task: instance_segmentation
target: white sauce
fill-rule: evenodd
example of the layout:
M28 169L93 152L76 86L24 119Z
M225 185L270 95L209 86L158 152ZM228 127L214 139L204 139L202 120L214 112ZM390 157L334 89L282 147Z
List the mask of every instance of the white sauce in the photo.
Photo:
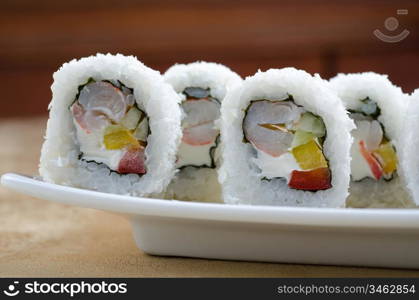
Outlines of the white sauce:
M117 170L119 163L121 159L124 154L124 150L107 150L103 144L104 130L105 129L92 131L91 133L87 133L81 128L77 122L73 118L73 122L76 128L77 136L78 143L80 147L80 150L83 154L83 159L87 161L91 160L99 163L103 163L108 166L112 170Z
M293 170L302 170L299 166L292 153L288 152L283 154L278 157L274 157L261 151L257 150L257 157L251 159L261 170L260 177L265 177L269 179L280 177L284 178L289 182L291 174Z
M189 165L200 166L204 165L211 168L212 164L210 153L210 149L216 146L215 140L213 143L205 145L190 145L186 143L182 142L179 147L178 152L178 158L176 163L176 167L178 168Z

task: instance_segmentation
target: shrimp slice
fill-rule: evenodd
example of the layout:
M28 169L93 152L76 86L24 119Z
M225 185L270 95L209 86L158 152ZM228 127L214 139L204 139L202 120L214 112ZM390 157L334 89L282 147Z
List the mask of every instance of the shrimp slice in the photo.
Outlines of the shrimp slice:
M124 116L126 112L127 108L127 102L123 93L119 89L115 87L111 84L107 82L95 82L86 85L81 91L78 100L81 105L86 111L91 111L96 113L94 114L102 114L115 122L119 122Z
M359 141L361 140L365 141L365 145L368 150L371 151L378 149L383 138L383 131L381 126L379 122L375 120L370 121L368 120L355 120L357 128L351 132L355 140Z
M351 149L351 155L352 159L351 164L351 173L353 180L360 180L366 177L370 177L378 180L383 176L383 171L379 161L374 155L379 148L384 136L383 130L379 122L375 120L362 119L359 114L352 114L357 128L351 132L354 139Z
M89 133L91 132L86 123L85 118L85 111L83 107L79 104L76 101L71 107L71 109L73 116L75 120L83 130Z
M248 110L243 123L243 128L245 137L249 141L258 149L274 157L277 157L288 151L293 141L293 134L286 129L299 119L303 109L290 102L276 101L260 100L252 103ZM273 126L268 126L267 124L271 124Z
M109 120L103 115L97 112L93 111L86 111L80 104L76 102L71 106L72 113L75 120L78 124L85 132L89 134L93 131L102 129L109 124Z
M214 142L220 131L214 127L214 121L218 119L220 115L220 104L214 100L206 98L204 99L192 99L184 101L182 107L186 115L182 123L183 133L182 141L187 144L195 146L200 145L206 145Z
M195 146L200 145L205 145L210 144L214 142L218 134L218 130L215 129L212 121L208 121L201 124L195 125L184 129L183 134L182 141L187 144Z

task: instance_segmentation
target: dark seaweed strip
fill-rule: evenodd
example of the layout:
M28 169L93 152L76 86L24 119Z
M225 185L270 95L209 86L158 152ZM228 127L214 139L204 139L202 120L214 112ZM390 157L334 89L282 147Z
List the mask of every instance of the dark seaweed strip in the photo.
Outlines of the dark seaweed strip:
M144 119L145 117L147 120L148 128L147 137L148 139L148 137L151 133L151 131L149 119L148 115L146 115L143 111L139 109L142 113L141 117L136 126L136 129L139 125ZM144 142L148 142L147 141L147 138L146 141L142 141Z
M140 123L145 119L143 118L147 118L148 127L148 131L147 138L151 133L150 124L149 120L149 116L143 110L139 108L137 101L134 101L134 102L133 106L137 109L142 113L140 118L136 126L136 129ZM124 87L131 91L131 94L135 93L133 88L130 88L125 85L119 80L118 79L118 83L122 86L120 87Z
M211 96L208 98L210 101L214 101L217 102L220 106L221 104L221 103L217 98Z
M368 176L365 177L361 179L357 180L353 180L351 175L351 181L358 183L363 182L371 181L372 182L377 182L382 181L389 182L396 178L396 171L391 174L391 177L387 178L386 178L383 176L380 180L376 180Z
M147 137L151 134L149 118L147 114L142 110L139 107L136 101L135 101L133 106L141 112L141 116L138 122L137 123L135 128L137 128L141 122L145 119L143 118L147 118L148 130Z
M271 179L264 177L260 179L262 180L260 181L265 181L270 182L274 180L277 181L275 180L281 181L285 183L286 183L286 179L282 177L276 177ZM288 186L288 188L294 190L299 191L303 190L302 191L313 193L313 194L317 192L318 191L309 190L295 189L291 187Z
M73 101L69 106L69 109L71 109L71 108L75 102L79 99L80 94L83 88L87 85L93 82L97 82L91 77L89 78L88 78L87 82L79 86L78 87L78 91L76 95L74 100Z
M119 80L116 81L120 84L121 88L124 87L131 91L132 95L134 90L135 89L126 86L126 85Z
M205 89L197 87L188 87L182 92L187 98L188 99L201 99L208 98L208 100L212 101L212 100L216 102L221 105L221 102L216 98L212 96L209 88ZM196 90L200 90L201 94L197 93L196 94ZM194 91L191 91L191 89L194 89Z
M120 89L122 92L122 88L124 88L128 89L131 93L132 95L134 89L126 86L124 83L119 80L116 80L116 83L110 80L102 80L102 82L106 82L111 84L112 85L116 88Z
M102 80L102 82L106 82L112 85L116 88L122 91L122 88L125 88L129 90L132 95L134 90L135 89L126 86L124 83L119 80L116 80L116 83L110 80Z
M368 115L375 119L377 119L381 114L381 110L379 106L378 106L376 102L373 101L368 97L362 100L360 101L365 104L372 103L374 104L376 109L374 113L370 114L366 114Z
M361 114L362 115L366 117L370 117L374 120L377 120L378 118L381 114L381 110L379 106L372 100L368 97L359 101L365 104L366 104L369 102L374 102L376 106L376 110L374 113L370 114L368 114L360 110L348 109L347 111L352 114L353 113Z
M211 158L211 168L215 168L216 167L215 160L215 152L219 144L220 138L220 134L218 135L217 136L215 141L215 145L209 149L209 153Z
M82 84L83 85L78 86L78 91L73 102L71 103L70 107L78 100L81 92L84 87L89 84L95 82L97 82L94 78L90 77L89 78L86 83ZM122 87L124 87L131 91L132 95L133 93L133 88L130 88L124 85L121 81L117 80L117 83L118 81L119 85L117 85L113 82L109 80L102 80L102 82L105 82L110 84L116 88L118 88L120 91Z
M120 90L121 90L121 86L120 86L116 84L110 80L102 80L101 82L109 83L110 84L114 87ZM119 81L118 82L119 84Z
M93 160L88 160L83 158L83 152L80 152L78 159L87 163L92 163L98 165L102 165L106 167L110 173L114 173L120 175L118 176L123 176L127 175L132 174L136 175L140 177L148 173L143 174L133 173L120 173L117 171L110 169L105 163L97 162Z
M197 99L206 98L210 96L210 90L209 88L205 89L200 87L188 87L184 89L183 94L190 98Z

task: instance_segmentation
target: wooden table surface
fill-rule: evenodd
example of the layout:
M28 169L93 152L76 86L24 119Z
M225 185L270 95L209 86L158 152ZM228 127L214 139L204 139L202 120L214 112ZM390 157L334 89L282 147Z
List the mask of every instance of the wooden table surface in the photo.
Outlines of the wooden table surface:
M320 277L351 276L355 277L380 276L419 276L419 271L406 270L349 267L244 262L168 257L160 257L147 255L135 246L130 226L126 219L120 216L95 210L68 206L31 198L0 187L0 277L23 276L48 276L71 277L75 276L116 277L279 277L304 277L309 276ZM46 122L44 117L34 119L0 119L0 174L7 172L17 172L36 175L41 144Z

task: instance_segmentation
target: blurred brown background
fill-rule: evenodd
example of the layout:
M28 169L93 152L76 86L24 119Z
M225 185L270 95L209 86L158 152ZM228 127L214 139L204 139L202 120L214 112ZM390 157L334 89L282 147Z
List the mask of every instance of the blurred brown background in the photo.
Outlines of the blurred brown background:
M419 86L419 1L374 1L370 0L336 1L269 1L229 0L123 1L104 1L94 0L58 1L0 0L0 80L2 95L0 118L45 114L51 97L52 74L62 63L71 59L102 52L134 54L147 65L162 72L175 62L190 62L196 60L216 61L227 65L244 76L252 74L258 69L264 70L271 67L295 66L328 78L339 72L375 71L389 74L391 80L408 92ZM379 40L372 34L375 29L380 29L384 34L395 35L407 28L411 34L403 41L396 43L386 43ZM400 23L393 32L386 29L383 22L389 17L396 17ZM408 15L397 15L397 9L408 9Z

